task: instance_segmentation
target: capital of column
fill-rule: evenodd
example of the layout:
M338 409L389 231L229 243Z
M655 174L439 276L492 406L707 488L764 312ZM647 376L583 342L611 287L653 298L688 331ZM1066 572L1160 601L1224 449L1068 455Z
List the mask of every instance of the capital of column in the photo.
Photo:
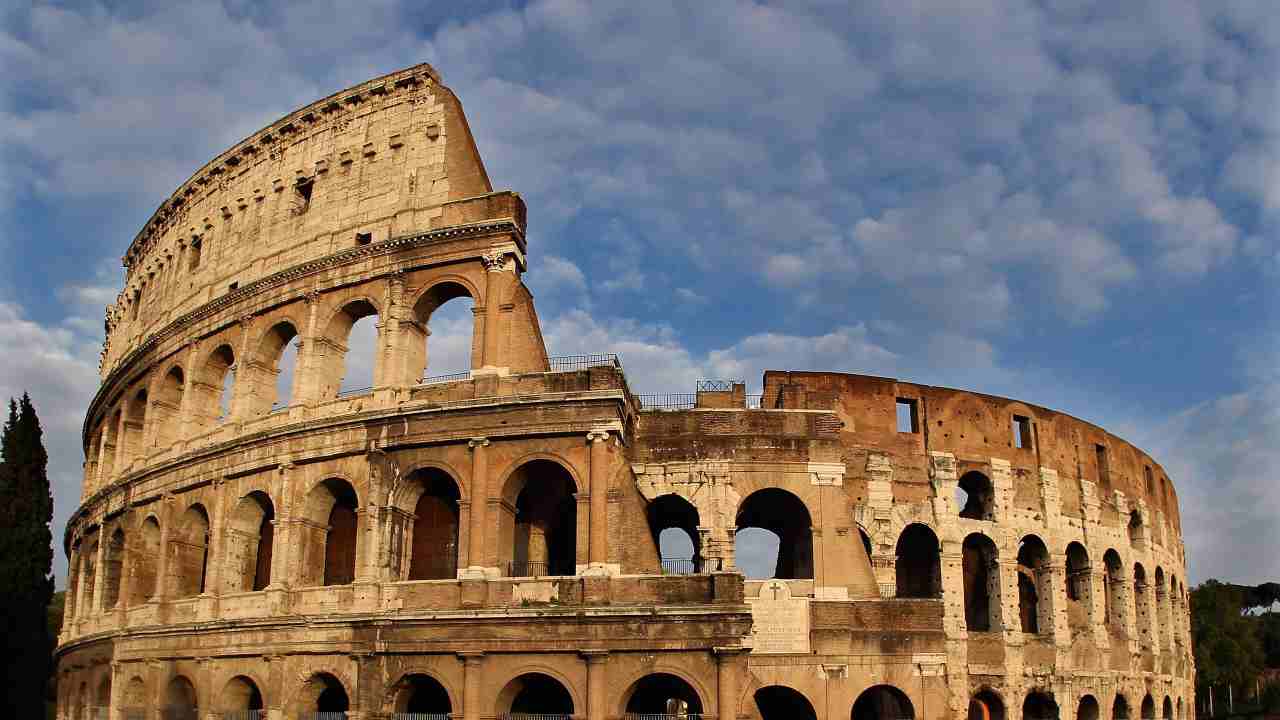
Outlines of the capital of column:
M486 447L490 445L489 439L485 437L474 437L468 440L468 447L473 450L477 448Z
M484 660L485 654L483 651L461 651L456 653L457 658L466 665L473 666L477 665Z
M579 653L588 664L599 664L605 662L609 656L609 650L580 650Z
M610 438L610 429L593 429L586 434L587 441L590 443L606 441Z
M492 252L486 253L481 256L481 262L488 272L501 272L506 269L507 259L507 253L501 250L497 250Z

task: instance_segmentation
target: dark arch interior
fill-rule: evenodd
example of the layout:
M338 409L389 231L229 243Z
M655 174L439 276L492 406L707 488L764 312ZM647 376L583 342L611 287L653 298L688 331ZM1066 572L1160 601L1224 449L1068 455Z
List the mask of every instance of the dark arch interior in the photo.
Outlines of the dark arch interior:
M574 711L572 697L564 686L552 677L538 673L531 673L522 676L513 681L508 690L514 690L509 713L550 714L571 715Z
M880 685L868 689L860 695L853 706L851 716L852 720L915 720L914 710L910 701L902 691L892 686Z
M397 705L397 712L446 715L452 712L452 706L447 691L438 681L428 675L410 675L403 683L403 687Z
M508 493L515 491L515 513L512 534L511 576L567 576L576 574L577 502L575 496L576 486L568 471L557 463L547 460L534 460L523 465L508 481Z
M808 510L802 501L790 492L776 488L767 488L754 492L742 502L737 513L736 527L739 532L749 528L758 528L769 531L778 537L779 543L773 577L779 579L804 579L813 577L813 545L811 520Z
M340 585L349 584L354 581L357 535L357 499L354 489L346 482L332 479L324 482L334 499L328 518L329 529L326 537L325 548L324 585Z
M967 716L967 720L1004 720L1006 715L1002 700L993 692L989 690L982 690L974 695L969 704Z
M1117 695L1114 700L1113 704L1112 715L1113 720L1129 720L1129 707L1125 698L1121 695Z
M1047 694L1040 692L1031 692L1025 699L1023 705L1022 720L1057 720L1059 715L1056 702Z
M1141 711L1141 716L1142 720L1155 720L1155 706L1152 696L1148 695L1142 700Z
M415 473L416 479L422 483L424 490L414 507L413 535L408 580L436 579L447 579L456 577L458 553L459 521L458 489L452 479L442 471L432 469Z
M645 677L637 683L627 704L625 712L646 715L663 715L702 714L702 707L698 695L688 683L676 676L664 673L657 673Z
M968 630L978 632L989 632L996 626L993 616L998 609L999 579L996 548L992 540L984 535L974 533L966 537L962 545L962 564L966 625Z
M994 510L994 493L993 486L989 478L981 472L971 470L960 477L957 487L963 494L964 504L960 507L959 516L968 519L991 521L995 519Z
M349 708L349 701L347 693L341 684L336 679L326 676L322 679L326 686L321 690L316 699L315 712L347 712Z
M921 524L911 524L903 531L897 542L895 570L897 590L897 598L933 598L941 596L940 548L936 535L928 527Z
M1041 576L1047 565L1048 557L1047 550L1041 540L1034 536L1028 536L1021 541L1017 557L1019 605L1021 628L1024 633L1040 633L1040 592Z
M663 564L664 570L680 572L700 572L702 563L700 541L698 532L699 518L697 509L687 500L677 495L670 494L661 496L649 503L646 509L647 520L654 543L658 547ZM686 535L692 548L691 553L676 552L668 546L664 548L661 537L664 531L670 529L681 531Z
M768 686L757 690L753 696L762 720L816 720L816 714L810 702L799 692L791 688L780 686Z
M1081 698L1076 715L1076 720L1100 720L1100 708L1096 699L1091 695L1086 695Z

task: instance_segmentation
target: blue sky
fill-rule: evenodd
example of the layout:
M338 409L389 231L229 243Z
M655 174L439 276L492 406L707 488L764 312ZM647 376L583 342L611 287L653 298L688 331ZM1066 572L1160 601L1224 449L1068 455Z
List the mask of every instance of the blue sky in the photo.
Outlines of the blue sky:
M616 351L641 391L687 391L697 377L740 377L757 388L763 368L865 372L1016 396L1096 421L1157 455L1180 490L1191 575L1255 582L1280 578L1280 523L1280 381L1277 319L1280 93L1280 19L1269 2L1022 0L641 3L529 2L419 3L386 0L360 3L52 3L0 11L0 384L3 395L31 391L47 427L59 530L78 498L80 419L94 388L104 306L119 290L119 256L153 209L194 170L229 145L294 108L363 79L421 61L431 62L462 99L494 186L518 190L529 203L531 285L551 352Z

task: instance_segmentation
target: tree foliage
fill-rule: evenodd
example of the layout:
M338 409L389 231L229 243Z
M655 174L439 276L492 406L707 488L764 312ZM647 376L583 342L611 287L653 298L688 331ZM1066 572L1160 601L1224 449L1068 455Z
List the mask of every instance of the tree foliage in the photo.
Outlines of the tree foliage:
M5 652L0 662L5 666L4 706L13 717L40 717L44 712L43 690L50 670L52 643L48 628L47 610L53 595L51 522L52 500L46 471L47 455L43 445L41 426L29 397L24 394L20 401L10 401L9 414L0 437L0 587L4 587L0 606L0 631Z
M1209 579L1191 592L1191 616L1193 649L1197 668L1197 686L1203 687L1228 684L1240 687L1251 685L1264 666L1265 656L1257 618L1246 614L1246 601L1240 586L1233 586Z

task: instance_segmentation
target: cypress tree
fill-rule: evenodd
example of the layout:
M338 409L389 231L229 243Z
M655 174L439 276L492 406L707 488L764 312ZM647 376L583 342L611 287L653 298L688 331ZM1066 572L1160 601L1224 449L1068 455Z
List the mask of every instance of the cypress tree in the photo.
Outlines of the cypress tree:
M10 401L10 412L0 437L0 599L0 619L5 655L0 661L6 669L3 693L8 696L4 705L14 717L41 717L44 713L44 691L49 675L53 639L49 635L46 616L53 592L51 519L52 501L47 474L47 454L43 445L40 423L29 397L25 393L19 402Z

